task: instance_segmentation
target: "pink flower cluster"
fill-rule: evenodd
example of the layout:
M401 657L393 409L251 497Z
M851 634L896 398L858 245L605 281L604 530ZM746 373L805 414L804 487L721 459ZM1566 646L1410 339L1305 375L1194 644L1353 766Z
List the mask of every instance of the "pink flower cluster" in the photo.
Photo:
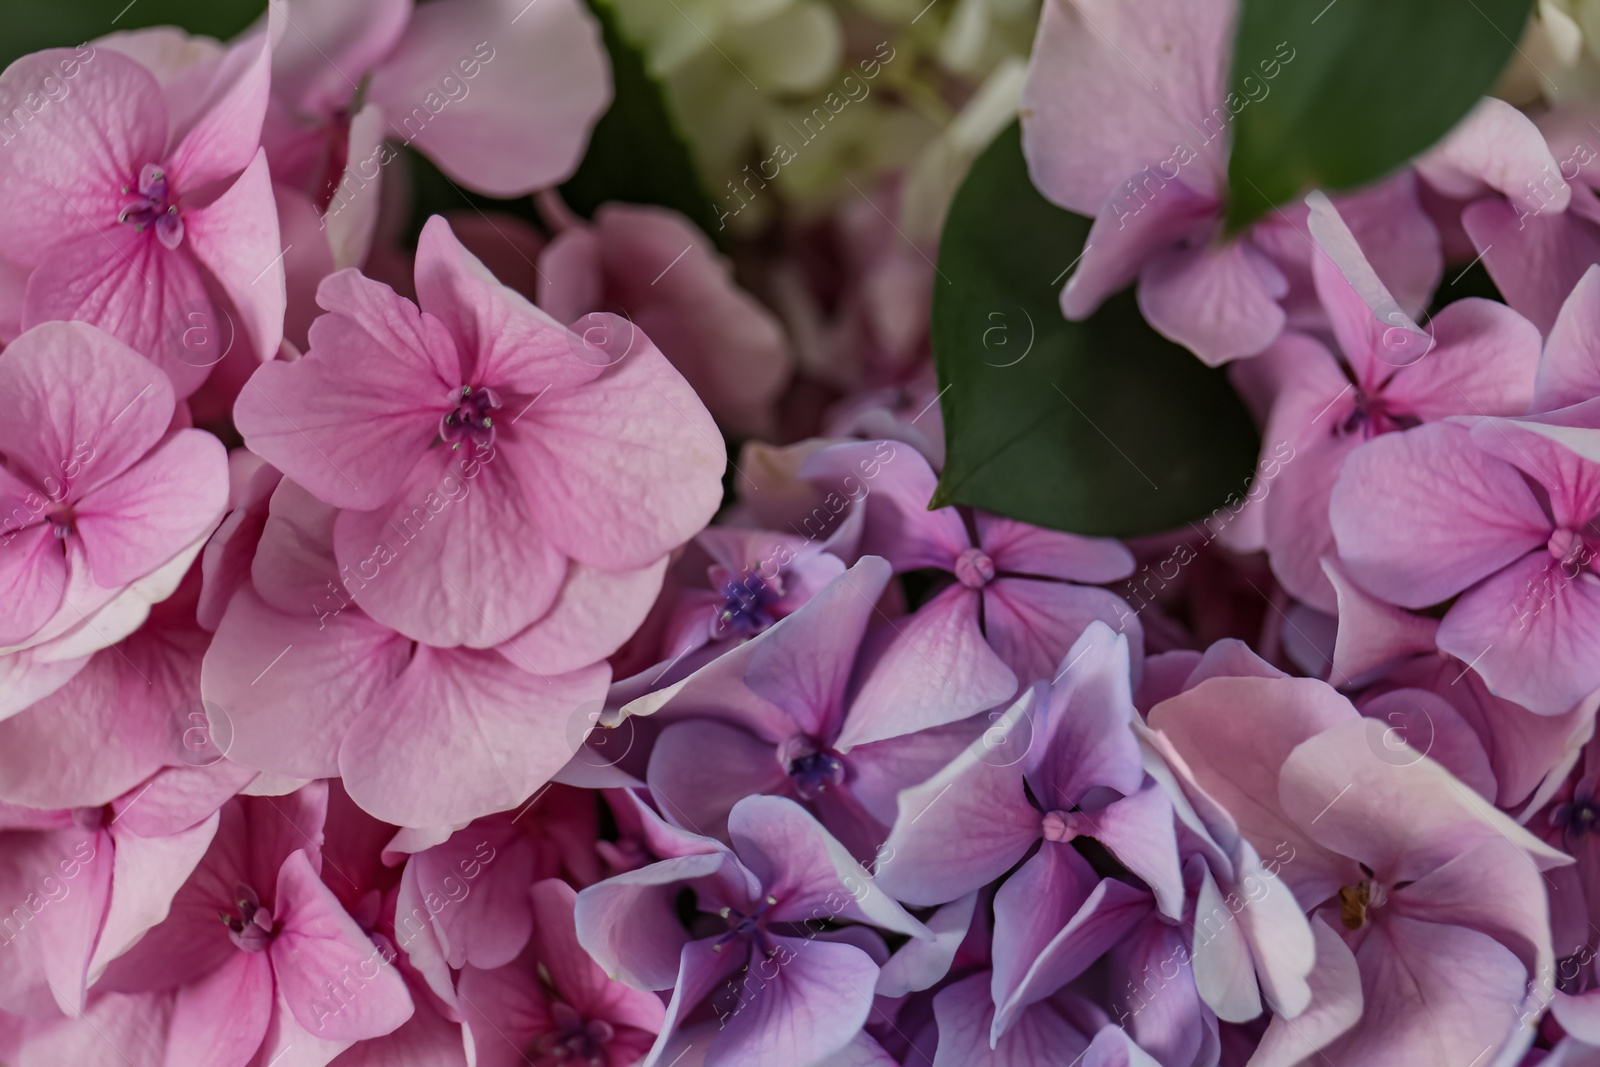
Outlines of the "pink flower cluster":
M946 453L925 320L936 268L868 199L779 234L758 300L692 222L664 208L610 202L581 219L558 196L613 95L600 26L579 0L273 0L263 20L231 44L150 29L23 57L0 81L0 919L0 1063L110 1067L694 1067L1195 1067L1580 1065L1600 1057L1600 169L1567 174L1600 111L1528 115L1488 98L1442 144L1375 188L1287 207L1236 236L1223 233L1233 0L1046 0L1023 98L1023 147L1042 194L1097 221L1060 301L1074 319L1132 283L1149 324L1228 372L1263 426L1261 463L1245 497L1190 529L1124 542L1045 529L965 506L930 507ZM478 195L533 198L544 227L475 210L427 219L412 250L401 239L403 147ZM1444 269L1477 256L1507 299L1456 298ZM1292 47L1260 67L1290 78Z

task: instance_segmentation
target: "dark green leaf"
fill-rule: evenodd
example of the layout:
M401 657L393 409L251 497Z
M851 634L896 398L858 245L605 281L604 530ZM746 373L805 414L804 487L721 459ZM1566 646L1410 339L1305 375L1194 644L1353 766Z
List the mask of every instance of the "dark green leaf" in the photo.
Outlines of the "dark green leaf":
M1021 151L1020 130L1013 124L978 159L953 203L942 237L932 316L932 339L942 393L948 456L935 502L968 504L1039 525L1090 535L1134 536L1169 529L1205 515L1245 488L1256 456L1257 439L1251 420L1221 371L1208 368L1189 352L1157 335L1143 320L1129 292L1114 298L1085 323L1066 322L1057 303L1063 276L1082 248L1091 221L1051 205L1031 185Z
M251 24L267 8L264 0L134 0L51 0L47 4L12 0L0 5L0 69L25 54L45 48L74 46L111 33L156 25L176 25L192 32L227 40Z
M607 0L588 0L604 28L605 42L613 67L615 100L594 130L585 158L574 176L560 190L571 209L587 217L606 200L661 205L683 213L710 235L718 236L717 222L710 198L702 191L689 151L676 132L660 86L647 72L641 53L623 37Z
M1490 88L1508 60L1529 16L1531 0L1266 0L1243 0L1235 47L1230 112L1234 110L1228 224L1236 232L1271 208L1314 188L1341 190L1364 185L1393 171L1440 139ZM1262 71L1273 69L1277 77L1265 80Z

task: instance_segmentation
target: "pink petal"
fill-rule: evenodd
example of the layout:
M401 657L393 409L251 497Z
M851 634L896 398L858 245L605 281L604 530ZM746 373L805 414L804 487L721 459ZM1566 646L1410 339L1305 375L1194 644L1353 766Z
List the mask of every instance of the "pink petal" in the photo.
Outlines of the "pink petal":
M82 1067L162 1067L173 1010L173 993L126 996L110 992L93 998L80 1018L31 1025L17 1061L19 1067L52 1067L61 1063Z
M1137 303L1148 321L1158 332L1189 349L1211 366L1262 352L1281 332L1287 319L1278 302L1287 292L1288 282L1270 260L1245 241L1235 240L1216 248L1203 243L1188 249L1171 251L1149 261L1140 274Z
M1085 320L1107 298L1133 282L1148 262L1198 234L1206 235L1214 228L1220 205L1214 196L1198 191L1182 180L1167 186L1142 171L1121 188L1116 190L1099 210L1085 243L1082 259L1059 296L1063 314L1071 320Z
M61 607L68 582L66 556L51 524L39 522L26 529L9 528L0 535L0 592L10 607L0 625L0 644L19 645L35 634L54 617ZM13 707L11 715L34 702L30 700ZM47 695L46 691L36 693L35 699Z
M252 1061L266 1032L273 1001L273 969L266 954L236 951L220 966L201 979L178 989L167 1046L166 1065L206 1063L218 1067L243 1067Z
M1419 1063L1469 1062L1486 1048L1498 1048L1514 1024L1527 976L1517 958L1484 933L1462 927L1422 922L1397 916L1376 924L1355 953L1361 975L1362 1017L1352 1030L1321 1052L1334 1062L1370 1064L1374 1067L1399 1067Z
M1464 426L1436 423L1370 440L1347 458L1329 504L1332 525L1347 572L1360 584L1402 607L1421 608L1441 601L1517 559L1549 538L1549 524L1517 469L1475 448Z
M132 946L145 932L167 918L173 898L198 865L214 837L219 821L214 814L192 827L162 836L144 837L119 825L109 835L114 844L111 877L112 893L89 966L91 979L96 979L107 964Z
M172 387L152 363L101 330L82 323L52 322L30 330L7 346L0 360L0 391L11 417L0 423L0 451L34 484L30 487L55 500L114 479L140 459L165 434L175 406Z
M638 630L656 600L670 556L663 556L658 562L635 570L616 572L596 570L579 563L570 563L555 601L543 616L499 647L515 663L528 664L546 673L560 673L598 662L616 652Z
M1120 184L1147 165L1153 168L1174 157L1176 144L1206 154L1206 139L1215 136L1205 124L1225 94L1223 66L1231 49L1232 9L1224 3L1164 4L1158 9L1136 11L1108 0L1045 5L1022 102L1024 146L1033 180L1051 200L1082 215L1093 215ZM1214 193L1222 188L1221 162L1209 154L1190 164L1186 180Z
M1550 510L1557 526L1580 530L1600 509L1600 456L1591 458L1594 435L1587 427L1592 424L1592 406L1567 411L1580 417L1568 420L1559 413L1525 420L1499 419L1475 419L1472 429L1472 441L1478 448L1518 468L1543 485L1549 494Z
M544 532L535 502L528 496L513 467L520 458L499 441L487 451L454 451L440 444L424 454L398 488L391 502L373 511L342 511L334 526L336 554L357 603L375 619L429 645L486 648L502 644L550 611L567 575L567 560Z
M209 105L188 129L167 160L176 188L191 193L242 171L256 157L268 99L271 65L269 35L264 33L245 37L224 56L204 93Z
M1377 388L1393 367L1406 367L1424 357L1431 347L1428 337L1396 303L1332 202L1323 194L1314 191L1308 198L1307 226L1316 239L1318 248L1311 258L1312 273L1318 295L1337 340L1363 389Z
M279 873L274 917L280 926L268 950L276 983L298 1022L315 1036L330 1041L359 1040L392 1032L412 1015L413 1005L403 979L392 964L392 948L374 943L347 914L313 870L303 851L290 854Z
M1531 976L1549 975L1555 964L1551 938L1550 909L1547 899L1547 884L1533 863L1511 862L1506 842L1486 839L1470 850L1412 883L1396 890L1389 901L1396 914L1422 921L1467 927L1492 936L1516 954Z
M513 475L520 480L541 530L571 558L599 567L622 569L644 566L700 531L721 503L720 476L727 460L720 434L694 392L642 332L619 318L605 316L613 335L632 351L609 353L616 360L591 382L573 389L552 388L549 395L525 409L522 424L508 429L504 446Z
M1334 677L1355 678L1404 656L1427 652L1435 647L1438 621L1399 609L1373 596L1350 580L1342 565L1335 558L1325 558L1322 566L1337 595L1339 627L1332 663Z
M1518 415L1526 411L1531 401L1533 378L1539 364L1540 337L1536 328L1524 318L1498 302L1473 298L1454 301L1431 320L1428 326L1436 344L1425 357L1396 373L1383 394L1422 419L1439 419L1453 414Z
M92 238L109 254L100 233L131 228L114 224L125 200L121 188L134 185L142 164L161 161L167 135L167 109L156 79L142 65L114 51L90 49L86 60L80 50L50 49L22 57L0 74L0 97L8 102L7 115L27 117L0 159L0 185L6 192L0 203L0 222L8 236L7 255L29 266L47 264L75 239Z
M1294 848L1294 862L1283 865L1280 876L1298 898L1321 901L1345 883L1355 863L1323 848L1285 813L1279 801L1279 774L1285 760L1298 743L1343 722L1365 724L1347 700L1326 684L1308 679L1218 678L1208 680L1150 710L1149 725L1165 734L1191 770L1197 784L1236 818L1239 830L1259 851L1270 852L1282 841Z
M1543 356L1538 366L1533 411L1546 411L1589 400L1600 394L1600 265L1591 265L1565 299L1545 342Z
M1483 678L1490 691L1542 715L1560 715L1600 687L1600 578L1584 569L1571 577L1571 571L1545 552L1532 553L1464 593L1443 618L1437 636L1439 649L1473 666Z
M999 704L1016 692L1016 676L990 648L978 626L979 595L958 584L935 597L912 615L883 624L869 639L859 668L862 674L843 729L835 744L840 750L953 722Z
M460 243L443 217L429 218L418 241L415 277L419 305L442 322L460 350L462 373L494 388L534 398L546 389L575 388L596 378L604 368L633 352L634 332L625 322L613 323L609 316L590 317L579 336L500 282Z
M283 339L286 298L284 263L277 210L263 149L225 193L206 206L188 210L184 216L185 239L195 258L211 272L238 317L237 322L224 305L185 309L177 334L185 361L207 366L231 355L239 362L266 362L275 356Z
M704 942L691 942L675 918L675 900L683 881L714 876L733 860L725 847L722 852L680 856L615 876L580 892L575 908L575 920L579 940L587 953L608 973L636 988L650 990L673 989L678 978L680 954L687 959L703 949L708 957L712 954ZM679 982L673 996L683 991ZM729 957L715 957L726 962Z
M533 885L531 892L534 917L534 949L557 994L588 1018L600 1018L615 1025L656 1032L664 1020L664 1007L658 997L609 979L602 968L585 953L577 938L574 915L576 892L560 879L546 879Z
M559 232L539 256L540 269L536 302L556 321L569 323L603 307L606 279L602 269L600 235L595 227L579 226Z
M1283 762L1278 790L1283 813L1321 846L1364 863L1388 884L1418 879L1486 841L1498 841L1508 859L1543 868L1568 861L1565 856L1547 846L1460 783L1435 762L1407 749L1387 750L1387 758L1379 758L1385 727L1375 720L1361 719L1335 726L1296 746ZM1292 887L1299 884L1293 876L1302 859L1298 857L1281 871ZM1402 803L1409 815L1404 821L1382 818Z
M1128 640L1103 625L1090 625L1063 656L1043 712L1041 726L1036 732L1028 753L1029 779L1037 800L1046 810L1074 808L1097 787L1107 787L1127 796L1137 792L1144 781L1139 745L1131 727L1137 717L1130 688Z
M729 264L717 255L709 240L682 215L659 207L614 203L601 206L595 217L610 306L626 307L636 325L648 335L685 378L720 422L742 436L771 432L772 413L768 409L789 378L791 360L785 335L776 317L747 292L735 285ZM598 302L579 308L580 313L604 309ZM568 314L561 321L576 321L580 314Z
M1311 928L1316 938L1316 965L1310 976L1312 999L1309 1007L1291 1019L1274 1014L1251 1061L1261 1067L1290 1067L1302 1063L1359 1022L1363 1014L1362 982L1355 958L1341 937L1318 917L1312 917Z
M1484 264L1495 284L1511 306L1532 321L1543 332L1548 333L1556 320L1564 300L1591 264L1600 259L1600 234L1592 223L1572 212L1524 213L1497 198L1485 198L1467 206L1462 213L1462 223L1475 246L1482 252Z
M448 409L450 393L461 385L455 346L435 318L420 315L413 304L351 270L330 275L319 288L318 301L331 312L312 324L310 349L300 361L267 363L255 372L235 406L235 421L250 448L325 501L341 507L377 508L390 500L438 433L439 419Z
M291 28L272 48L273 87L286 94L292 93L298 111L325 115L348 103L352 93L349 77L358 78L375 68L398 42L412 14L411 0L346 0L342 3L311 0L285 0L284 11Z
M1544 136L1534 122L1513 106L1495 97L1484 97L1444 140L1415 162L1418 172L1440 191L1455 199L1474 199L1490 189L1502 193L1513 205L1532 212L1565 212L1572 192L1557 176L1561 168L1552 155Z
M102 484L83 495L76 506L76 527L97 583L112 589L149 574L215 526L225 509L227 490L227 455L222 443L206 431L182 429L113 481Z
M283 612L265 604L252 587L244 587L235 595L207 652L201 686L206 699L227 710L233 733L228 757L246 766L296 777L324 777L337 775L339 745L358 718L383 698L410 658L409 642L353 609L320 618L313 604L294 612Z
M152 232L138 233L130 226L118 225L105 233L75 238L34 271L28 282L23 321L24 328L57 319L91 322L149 358L167 374L180 398L193 393L207 376L213 357L207 351L199 361L185 342L185 333L194 326L193 314L217 318L199 267L187 245L168 252Z
M496 653L418 647L401 679L354 722L340 749L339 765L349 793L363 809L390 823L419 826L463 821L515 806L551 778L572 755L571 720L603 696L610 670L604 664L545 678L512 665ZM450 773L420 780L422 768L451 767Z
M389 116L391 132L427 155L447 174L470 189L497 197L513 197L555 184L571 174L585 149L591 127L610 103L609 65L596 21L576 0L550 0L531 10L512 0L445 0L442 8L417 7L399 44L374 73L369 92Z
M13 718L0 722L0 793L6 800L44 809L103 805L132 789L166 765L189 755L182 745L185 733L194 725L185 716L200 709L197 685L199 660L205 645L204 634L192 627L161 630L151 627L96 655L67 684Z

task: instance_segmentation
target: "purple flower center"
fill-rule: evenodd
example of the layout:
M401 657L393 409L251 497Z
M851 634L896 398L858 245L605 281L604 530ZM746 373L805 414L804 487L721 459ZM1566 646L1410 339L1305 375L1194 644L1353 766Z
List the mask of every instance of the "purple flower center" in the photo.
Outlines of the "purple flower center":
M1356 388L1351 413L1334 429L1338 436L1350 436L1360 433L1369 438L1380 434L1413 428L1420 425L1422 420L1415 415L1393 411L1380 395L1372 395Z
M274 934L274 922L269 912L261 906L258 895L249 886L239 885L234 892L236 912L232 914L225 912L219 913L219 917L229 931L230 938L237 947L246 952L260 952L267 948Z
M955 560L954 572L962 585L974 589L983 587L994 579L997 570L991 558L980 548L967 548Z
M771 957L774 953L765 925L765 916L769 909L778 903L776 898L769 895L749 913L730 907L723 907L718 914L729 924L729 932L721 937L713 946L714 951L721 951L726 944L736 940L745 940L764 957Z
M1042 836L1048 841L1059 843L1069 842L1085 832L1088 823L1078 813L1053 810L1043 816L1041 826Z
M724 586L724 601L716 615L716 628L719 634L732 631L742 638L752 637L770 627L775 620L771 607L782 594L755 570L750 570L741 577L728 580Z
M1562 829L1568 841L1573 843L1588 834L1595 832L1596 825L1600 822L1600 805L1595 798L1596 779L1591 777L1580 780L1575 789L1573 799L1556 807L1550 814L1551 825Z
M496 391L487 387L464 386L450 398L455 407L441 418L439 433L442 440L458 450L463 440L469 441L479 451L486 450L494 444L495 430L490 412L502 406L502 401Z
M797 736L784 743L780 757L795 786L796 791L804 800L815 800L831 787L843 784L846 768L840 759L809 737Z
M612 1024L600 1019L584 1020L577 1010L561 1000L551 1003L550 1015L558 1030L540 1037L533 1051L544 1061L560 1064L588 1064L597 1067L607 1062L606 1047L616 1034Z
M136 232L142 233L152 226L161 244L169 250L176 249L182 240L184 228L167 176L159 164L147 163L141 169L135 196L127 185L122 186L122 194L133 197L125 203L118 216L118 222L134 225Z

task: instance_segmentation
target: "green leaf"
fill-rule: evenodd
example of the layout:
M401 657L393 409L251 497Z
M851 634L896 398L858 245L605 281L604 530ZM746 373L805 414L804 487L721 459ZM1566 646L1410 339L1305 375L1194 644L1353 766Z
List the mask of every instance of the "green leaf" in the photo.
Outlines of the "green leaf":
M49 47L72 47L110 33L157 25L177 25L192 33L227 39L242 31L266 10L266 0L135 0L52 0L48 3L8 3L0 6L0 69L25 54Z
M708 234L720 238L712 202L701 187L689 150L676 132L661 86L647 73L641 53L624 38L608 0L589 0L590 6L603 27L605 44L612 62L615 93L614 102L596 126L586 154L577 172L560 190L566 202L574 211L588 218L606 200L661 205L683 213Z
M1225 113L1233 111L1227 225L1235 233L1274 206L1293 200L1309 189L1344 190L1367 184L1392 172L1443 137L1491 87L1508 60L1528 18L1533 0L1265 0L1243 0L1235 46L1231 104L1224 104Z
M979 157L955 198L942 235L932 314L932 343L941 385L948 457L933 505L964 503L1039 525L1087 535L1133 536L1167 530L1208 514L1247 486L1258 449L1253 423L1224 375L1149 328L1128 291L1110 300L1092 318L1078 324L1063 319L1057 300L1063 277L1083 247L1091 221L1053 206L1032 187L1021 150L1020 129L1014 123Z

